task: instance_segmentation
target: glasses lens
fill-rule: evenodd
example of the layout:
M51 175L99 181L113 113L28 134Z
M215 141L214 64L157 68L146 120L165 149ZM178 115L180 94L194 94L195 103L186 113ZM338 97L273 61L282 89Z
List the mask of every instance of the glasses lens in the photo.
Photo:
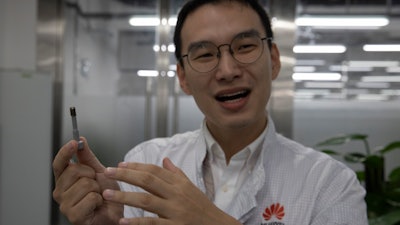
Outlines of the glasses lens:
M233 57L238 61L246 64L255 62L261 55L262 53L263 47L263 43L261 39L258 35L254 34L245 34L247 35L242 35L237 37L233 40L231 44L231 48L233 53Z
M235 37L232 41L230 45L230 51L232 55L238 62L246 64L252 63L256 61L261 55L263 50L263 42L261 38L256 34L251 33L249 34L245 34ZM190 48L187 56L190 66L195 70L199 72L208 72L214 69L218 65L220 57L220 53L218 47L214 44L210 42L203 42L195 45ZM222 46L228 44L223 44Z
M191 67L195 70L199 72L207 72L212 70L213 69L217 66L219 60L218 55L218 48L214 44L207 42L203 43L201 43L191 47L188 54L188 60Z

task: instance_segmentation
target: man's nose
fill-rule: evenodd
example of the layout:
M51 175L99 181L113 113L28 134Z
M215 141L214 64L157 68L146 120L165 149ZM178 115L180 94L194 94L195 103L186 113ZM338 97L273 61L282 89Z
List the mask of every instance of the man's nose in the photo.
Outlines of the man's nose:
M240 75L240 71L239 62L235 59L232 51L231 50L229 45L225 45L228 46L224 48L220 48L223 46L220 46L219 51L219 63L217 67L217 71L216 76L218 80L223 80L230 81Z

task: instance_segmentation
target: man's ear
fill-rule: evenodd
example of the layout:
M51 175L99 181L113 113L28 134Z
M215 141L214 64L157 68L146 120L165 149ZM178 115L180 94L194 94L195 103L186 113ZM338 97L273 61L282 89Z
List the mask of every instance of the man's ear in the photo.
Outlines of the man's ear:
M271 75L272 80L275 80L278 76L281 68L280 55L279 50L276 44L274 43L272 43L270 51L271 53L271 59L272 73L272 77Z
M182 65L178 61L177 66L177 74L179 81L181 89L188 95L191 95L191 92L189 86L187 82L185 71Z

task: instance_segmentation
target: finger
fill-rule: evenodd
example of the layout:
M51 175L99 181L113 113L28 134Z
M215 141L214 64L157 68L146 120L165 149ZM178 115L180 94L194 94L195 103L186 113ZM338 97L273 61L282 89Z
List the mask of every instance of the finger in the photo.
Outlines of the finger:
M68 143L61 147L54 159L53 162L53 171L56 181L65 169L70 163L70 161L77 150L77 142L73 140L72 140L68 142Z
M162 217L166 217L165 211L169 209L165 206L166 201L157 196L150 194L146 192L124 192L108 189L103 192L103 199L121 204L128 205L133 207L140 208L146 211L154 213Z
M176 176L173 172L166 169L153 164L134 163L132 163L123 162L118 165L119 168L126 168L132 170L148 173L149 173L157 177L165 182L170 184L174 184L175 182Z
M85 221L90 221L92 220L93 212L99 207L103 204L103 199L101 195L99 193L91 192L86 195L82 200L73 206L66 206L66 204L60 205L60 211L65 215L66 215L69 220L72 224L89 224Z
M79 151L77 151L77 157L80 163L87 165L93 168L96 172L101 173L103 173L105 168L97 158L94 153L90 149L86 139L87 138L81 137L81 141L83 141L84 145L84 146L83 150Z
M76 182L79 178L83 177L87 177L92 179L96 179L96 174L93 168L90 167L86 165L78 163L78 164L73 163L75 164L70 164L59 177L58 181L57 179L56 181L56 185L60 185L60 187L65 187L65 189L71 185L66 185L63 183L72 183Z
M159 178L159 176L153 174L160 172L148 171L144 171L136 169L122 168L107 168L105 171L105 175L110 178L121 181L140 187L149 192L155 195L163 197L164 196L168 196L172 189L172 185ZM146 167L154 169L154 167L146 166ZM142 168L143 163L140 167ZM167 171L170 173L172 172ZM158 168L161 169L163 168Z
M67 190L62 193L59 197L54 199L57 199L55 200L61 202L71 207L75 205L83 199L90 193L96 193L101 194L101 190L99 186L95 180L88 178L84 177L80 179L75 183Z
M119 221L119 225L157 225L174 225L174 223L173 222L166 219L161 218L147 217L141 217L137 218L129 218L131 219L125 218L121 218Z
M186 178L187 178L186 174L179 168L174 165L172 161L168 158L164 158L163 161L163 168L164 168L176 174L178 174L184 176Z

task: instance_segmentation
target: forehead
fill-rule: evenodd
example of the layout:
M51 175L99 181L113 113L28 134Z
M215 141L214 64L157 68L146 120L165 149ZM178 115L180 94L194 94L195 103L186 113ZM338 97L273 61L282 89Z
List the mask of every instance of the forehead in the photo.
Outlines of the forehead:
M200 7L187 16L181 31L182 45L182 49L187 49L187 46L194 42L206 41L210 41L216 44L226 43L228 42L239 33L249 30L253 30L257 31L262 35L266 34L258 14L249 6L235 1L225 1L223 2L206 4Z

